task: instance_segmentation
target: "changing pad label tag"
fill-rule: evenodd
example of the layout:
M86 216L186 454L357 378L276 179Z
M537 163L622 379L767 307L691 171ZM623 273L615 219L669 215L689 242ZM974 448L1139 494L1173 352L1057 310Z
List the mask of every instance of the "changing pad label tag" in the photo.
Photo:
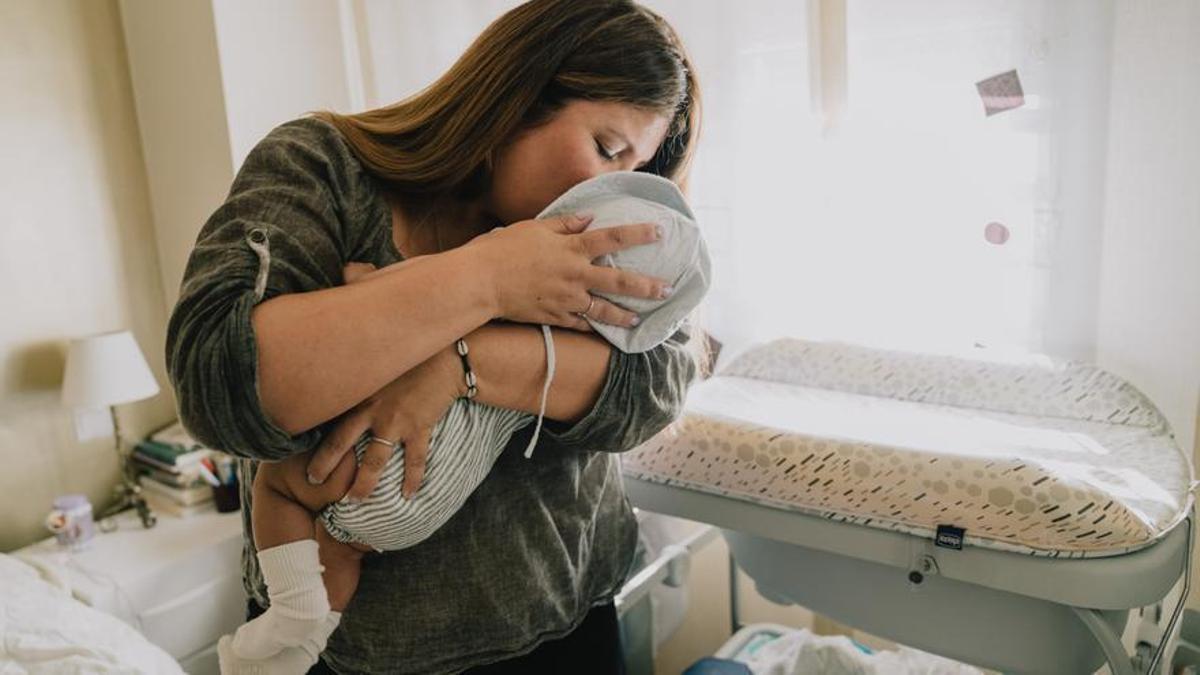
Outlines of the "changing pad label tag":
M940 547L949 548L957 550L962 550L963 537L965 530L960 528L949 525L938 525L936 535L935 544Z

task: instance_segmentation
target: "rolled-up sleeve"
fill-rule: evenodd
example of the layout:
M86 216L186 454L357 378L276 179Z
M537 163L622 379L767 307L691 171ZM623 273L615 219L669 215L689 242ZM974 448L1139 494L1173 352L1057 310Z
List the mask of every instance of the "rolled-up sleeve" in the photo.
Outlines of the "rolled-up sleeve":
M342 206L352 186L348 174L352 161L343 145L333 140L335 131L320 121L308 119L289 123L275 129L248 154L225 201L203 226L185 269L180 295L169 321L166 348L168 374L175 391L181 422L196 439L207 445L251 459L279 459L315 447L322 433L316 428L293 437L273 423L263 408L258 389L258 352L250 315L257 304L281 294L316 290L340 284L345 251Z
M544 436L563 450L623 452L633 449L655 435L680 416L688 389L696 377L698 367L687 347L691 329L687 323L663 344L644 352L632 354L613 349L610 355L605 383L592 409L581 419L569 425L548 420L543 430Z

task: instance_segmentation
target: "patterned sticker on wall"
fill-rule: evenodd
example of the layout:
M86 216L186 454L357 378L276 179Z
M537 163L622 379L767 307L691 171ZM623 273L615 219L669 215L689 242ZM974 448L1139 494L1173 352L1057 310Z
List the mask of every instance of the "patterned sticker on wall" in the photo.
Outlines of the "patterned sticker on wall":
M1026 102L1017 72L1015 69L988 78L976 83L977 90L983 102L986 115L990 116L1002 112L1020 107Z

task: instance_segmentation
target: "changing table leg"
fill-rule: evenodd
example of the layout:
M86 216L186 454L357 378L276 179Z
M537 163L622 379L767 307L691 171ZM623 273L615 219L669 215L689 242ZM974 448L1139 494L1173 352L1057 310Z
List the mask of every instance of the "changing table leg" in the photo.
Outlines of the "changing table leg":
M1191 584L1191 560L1195 534L1193 526L1196 515L1196 505L1194 501L1189 507L1189 516L1182 521L1187 528L1187 544L1182 571L1183 585L1180 598L1165 629L1148 666L1139 659L1135 668L1134 661L1125 651L1121 638L1096 610L1072 607L1073 611L1088 628L1102 647L1114 675L1145 673L1149 675L1155 675L1162 670L1160 660L1166 651L1188 596Z
M1152 675L1164 669L1159 667L1160 661L1167 649L1168 645L1175 633L1176 625L1182 613L1190 591L1191 583L1192 558L1195 536L1194 525L1197 505L1193 499L1189 509L1189 515L1184 521L1187 527L1188 538L1184 561L1183 579L1184 579L1180 597L1164 632L1156 648L1154 656L1145 672ZM1170 671L1170 663L1164 668ZM1198 484L1193 481L1193 490Z
M1090 631L1100 645L1107 659L1112 675L1135 675L1131 659L1121 642L1120 637L1104 619L1097 610L1076 607L1072 607L1073 611Z
M728 556L729 562L729 594L731 635L736 633L740 630L741 626L738 614L738 585L737 564L731 551Z
M1183 612L1183 605L1188 602L1188 593L1192 588L1192 547L1195 543L1195 533L1192 528L1196 518L1196 504L1193 500L1192 508L1188 509L1188 517L1182 521L1188 525L1188 547L1183 558L1183 589L1180 593L1180 602L1175 604L1175 610L1171 614L1171 620L1166 623L1166 629L1163 633L1163 638L1158 641L1158 646L1150 663L1150 667L1145 672L1152 675L1159 672L1158 662L1162 659L1172 635L1175 635L1175 626ZM1170 670L1170 663L1162 669ZM1196 484L1193 479L1192 488L1196 489Z

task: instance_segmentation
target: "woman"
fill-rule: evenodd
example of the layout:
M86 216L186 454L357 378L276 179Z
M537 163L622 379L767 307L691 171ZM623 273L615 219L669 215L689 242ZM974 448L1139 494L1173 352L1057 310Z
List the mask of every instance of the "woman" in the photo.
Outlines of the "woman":
M629 1L535 0L512 10L490 25L445 75L418 95L392 106L346 117L327 113L281 125L249 153L226 201L204 225L192 254L168 332L168 364L184 423L199 440L254 460L277 460L315 449L309 472L317 483L336 471L357 471L349 499L369 495L392 449L375 442L356 468L350 446L365 432L404 445L407 491L417 489L431 429L461 389L455 340L468 342L480 402L536 414L546 361L537 324L556 325L557 370L538 452L530 461L520 456L530 432L517 433L484 482L451 520L420 546L365 559L357 594L321 658L336 672L536 672L547 669L620 671L620 648L613 602L632 560L637 529L612 454L637 446L675 418L697 368L686 328L664 344L642 354L622 354L588 330L580 313L607 323L630 326L633 314L588 292L594 290L652 299L665 293L662 281L589 263L597 251L651 242L654 228L640 224L583 233L584 219L530 220L566 188L603 172L640 169L683 182L698 130L698 90L680 43L663 20ZM260 608L266 601L249 537L243 559L248 592ZM356 264L390 270L352 284L343 283ZM244 500L255 463L241 463Z

